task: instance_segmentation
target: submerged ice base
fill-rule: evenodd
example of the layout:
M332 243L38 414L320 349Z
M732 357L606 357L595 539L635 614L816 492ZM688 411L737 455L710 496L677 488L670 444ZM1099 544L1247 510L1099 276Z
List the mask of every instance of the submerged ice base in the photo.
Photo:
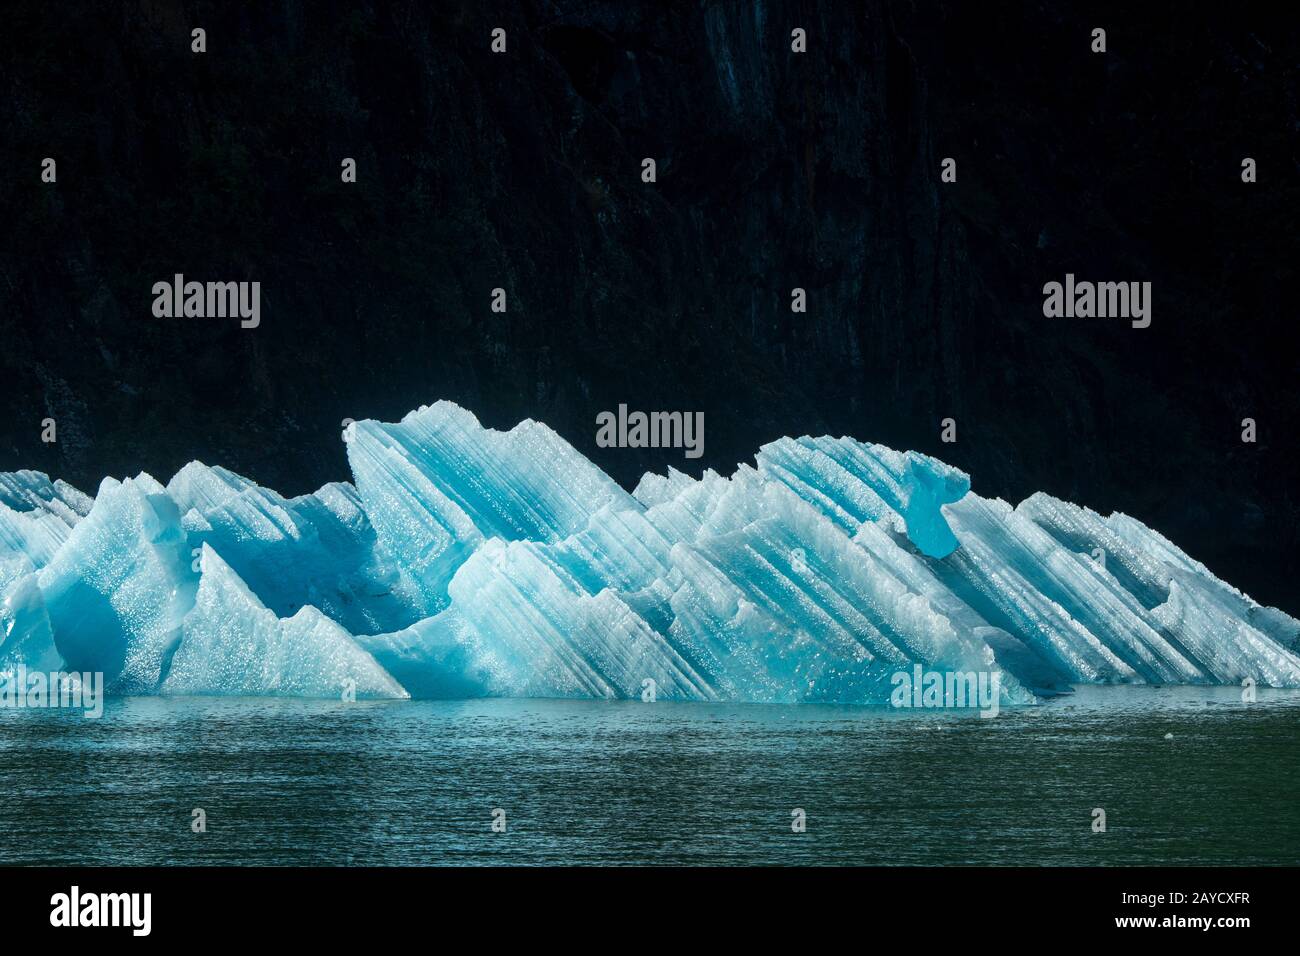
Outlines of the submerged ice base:
M506 433L485 429L469 411L441 401L393 423L359 422L345 436L354 479L290 500L222 468L191 462L164 486L150 476L103 481L94 499L34 471L0 474L0 672L13 668L103 672L110 692L368 698L508 696L888 704L899 673L998 674L999 704L1025 704L1080 683L1227 684L1298 687L1300 622L1233 589L1153 530L1122 514L1106 516L1038 493L1017 506L971 493L969 476L928 456L842 438L782 438L728 476L646 475L630 494L545 425L527 420Z

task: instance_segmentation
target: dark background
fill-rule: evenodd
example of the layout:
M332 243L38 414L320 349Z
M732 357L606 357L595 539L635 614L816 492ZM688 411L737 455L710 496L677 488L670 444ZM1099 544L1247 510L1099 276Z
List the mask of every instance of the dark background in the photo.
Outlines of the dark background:
M1016 501L1035 490L1140 517L1257 599L1300 612L1296 369L1297 29L1250 4L719 3L134 3L6 3L0 34L0 470L35 467L94 491L101 476L147 471L164 480L190 458L225 465L290 495L348 475L339 424L344 417L395 419L417 405L452 398L498 428L529 416L546 422L629 487L646 468L729 471L780 434L835 433L932 453L972 473L975 491ZM705 412L705 455L595 448L595 414L618 406ZM1153 326L1135 331L1122 319L1044 319L1041 285L1070 271L1081 279L1153 282ZM262 327L247 332L234 320L153 318L151 285L178 272L190 279L261 281ZM791 287L808 289L808 314L790 314ZM57 158L58 184L39 182L42 157ZM508 30L508 54L488 52L494 26ZM1094 26L1107 28L1109 53L1089 52ZM190 29L207 29L208 53L190 53ZM358 184L340 183L342 158L358 160ZM957 184L939 182L944 156L958 159ZM808 30L809 52L790 53L792 28ZM958 443L939 442L942 418L957 419ZM1242 157L1257 159L1259 182L1241 183ZM1259 421L1258 444L1240 442L1245 416ZM495 286L509 293L508 314L488 309ZM40 443L44 417L57 419L58 444ZM658 160L658 183L640 182L644 156Z

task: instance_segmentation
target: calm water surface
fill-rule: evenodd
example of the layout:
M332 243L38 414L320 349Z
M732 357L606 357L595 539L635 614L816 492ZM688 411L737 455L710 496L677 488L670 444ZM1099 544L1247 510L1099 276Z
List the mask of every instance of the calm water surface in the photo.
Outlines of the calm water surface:
M976 713L877 710L844 707L542 701L341 703L287 700L142 698L109 700L100 721L71 712L0 710L0 863L89 864L1299 864L1300 860L1300 692L1260 690L1257 704L1243 705L1238 688L1083 688L1071 697L981 720ZM191 832L192 809L207 811L207 833ZM1107 833L1092 833L1092 810L1106 809ZM807 813L807 833L791 832L792 809ZM506 833L491 832L493 808L506 810Z

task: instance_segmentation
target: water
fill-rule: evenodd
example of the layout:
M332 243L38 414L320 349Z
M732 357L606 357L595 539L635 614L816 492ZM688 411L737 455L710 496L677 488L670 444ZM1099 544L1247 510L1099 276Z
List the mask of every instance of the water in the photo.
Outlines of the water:
M1300 692L1260 690L1257 704L1242 705L1238 688L1091 688L1041 706L982 719L973 713L880 710L840 707L543 701L333 703L320 701L143 698L110 700L100 721L71 712L0 710L0 863L101 864L1281 864L1300 864ZM207 833L191 832L193 808L206 810ZM807 833L790 830L794 808L807 811ZM491 832L493 808L506 810L506 833ZM1093 808L1107 813L1107 833L1092 833Z

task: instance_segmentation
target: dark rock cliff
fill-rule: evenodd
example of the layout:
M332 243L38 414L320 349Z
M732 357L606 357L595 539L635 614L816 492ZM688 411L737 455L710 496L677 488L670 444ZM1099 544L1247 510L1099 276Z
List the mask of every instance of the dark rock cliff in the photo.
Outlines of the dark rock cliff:
M227 466L291 494L346 475L341 420L398 417L414 406L449 397L497 427L540 418L629 485L644 469L729 470L779 434L836 433L929 452L971 472L977 492L1017 500L1038 488L1106 512L1118 508L1148 522L1258 599L1300 612L1294 342L1298 34L1239 4L1209 16L1178 6L1115 4L1062 13L1055 4L741 3L180 4L139 0L118 5L11 3L0 39L0 155L4 163L0 250L0 469L36 467L93 490L102 474L170 473L193 457ZM596 448L595 415L618 406L705 412L705 455ZM1069 272L1082 279L1153 282L1153 324L1042 317L1042 285ZM194 280L259 280L263 323L152 317L152 284L179 272ZM42 157L58 159L58 184L39 183ZM1242 157L1258 160L1259 183L1240 182ZM1089 52L1094 26L1108 29L1108 53ZM1241 443L1242 418L1258 419L1259 443ZM940 160L957 158L958 182L940 183ZM508 313L489 311L492 288L508 290ZM489 32L507 30L507 54L489 53ZM340 183L342 158L357 159L358 183ZM40 421L56 418L59 442L41 444ZM808 290L807 314L789 311L794 286ZM940 443L940 420L957 420L958 442ZM790 52L792 28L808 31L808 53ZM190 52L194 26L207 29L207 53ZM645 156L657 159L658 183L640 181Z

